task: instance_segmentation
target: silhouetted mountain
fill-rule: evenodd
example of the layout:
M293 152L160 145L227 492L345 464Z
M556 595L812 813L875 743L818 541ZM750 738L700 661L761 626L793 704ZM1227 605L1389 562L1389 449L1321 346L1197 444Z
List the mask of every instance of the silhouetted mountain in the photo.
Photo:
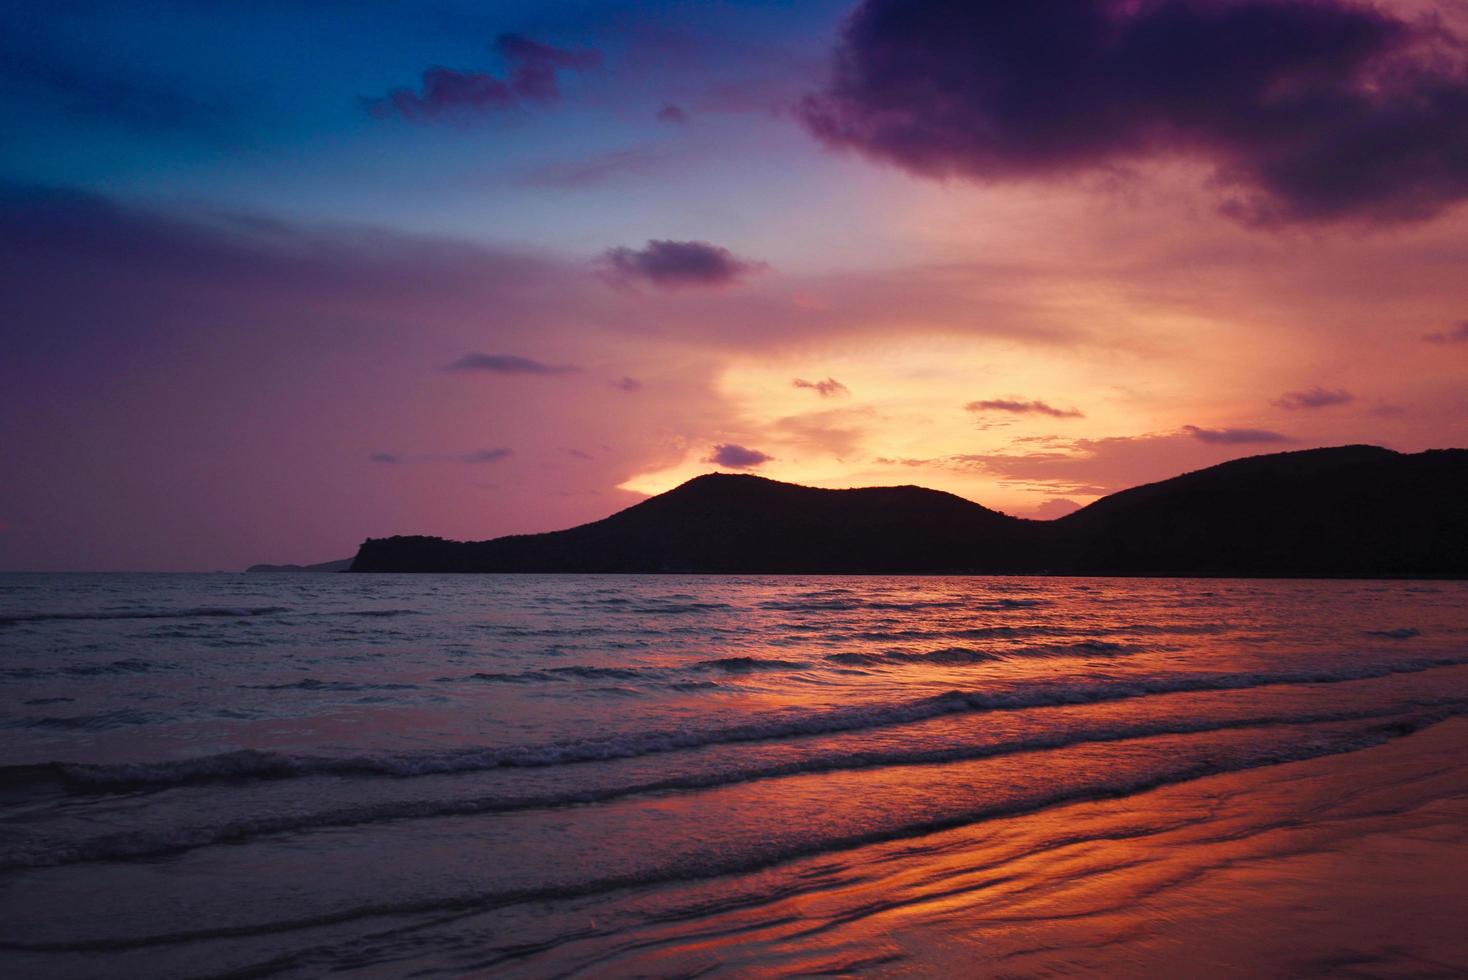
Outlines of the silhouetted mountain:
M951 494L912 486L843 490L815 489L747 475L711 474L697 478L600 521L563 531L465 543L430 537L399 537L366 541L351 568L355 571L524 571L852 573L983 572L1011 566L1028 522L1003 515Z
M1366 445L1250 457L1115 494L1054 522L1030 521L1009 517L953 495L913 486L843 490L813 489L746 475L705 475L600 521L563 531L469 543L417 536L366 540L352 563L351 571L526 572L879 573L885 574L1026 573L1125 575L1468 575L1468 450L1444 450L1408 455Z
M307 565L291 564L261 564L253 565L246 569L246 573L308 573L341 572L350 570L354 562L354 558L348 558Z
M1468 575L1468 450L1442 450L1406 455L1378 447L1360 445L1251 457L1113 494L1055 522L1063 568L1081 574L1319 575Z

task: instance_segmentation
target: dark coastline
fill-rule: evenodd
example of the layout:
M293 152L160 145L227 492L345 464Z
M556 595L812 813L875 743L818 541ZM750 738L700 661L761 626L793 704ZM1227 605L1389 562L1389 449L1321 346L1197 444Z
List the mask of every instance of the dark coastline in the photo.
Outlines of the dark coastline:
M1459 579L1468 576L1468 450L1438 450L1408 455L1365 445L1249 457L1111 495L1056 521L1033 521L1011 517L947 493L912 486L824 491L746 475L708 474L595 523L556 532L465 543L421 536L367 539L351 563L352 572L865 575L1013 575L1126 577Z

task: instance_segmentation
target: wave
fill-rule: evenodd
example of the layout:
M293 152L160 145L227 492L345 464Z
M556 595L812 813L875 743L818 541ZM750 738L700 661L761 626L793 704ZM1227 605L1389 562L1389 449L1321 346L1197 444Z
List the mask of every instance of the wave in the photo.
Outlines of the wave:
M289 612L288 607L274 606L253 607L200 607L169 609L57 612L0 615L0 626L34 622L155 619L228 618L243 618Z
M853 640L867 642L913 641L950 639L997 640L1039 637L1110 636L1168 636L1215 635L1226 631L1228 627L1218 624L1129 624L1113 626L1083 625L1031 624L1027 625L1001 625L944 629L914 629L910 628L865 630L849 633L833 633L828 636L833 641Z
M510 683L517 684L562 681L574 678L590 680L611 679L627 680L642 677L645 672L632 668L599 667L588 665L571 665L562 667L546 668L513 673L491 672L476 672L464 678L452 677L436 678L440 683L455 683L461 680L471 680L498 683Z
M1095 639L1089 639L1073 643L1038 646L999 651L974 649L965 647L949 647L923 652L896 650L877 652L850 652L827 655L826 660L847 665L871 666L902 663L917 663L951 666L1004 661L1029 657L1118 657L1142 652L1141 648Z
M811 663L777 659L746 656L737 656L700 661L692 665L689 669L715 670L724 672L741 674L768 671L805 670L811 667Z
M629 611L634 613L658 615L671 614L684 614L724 610L732 608L728 603L718 602L683 602L679 603L669 602L655 602L649 605L637 607Z
M1392 718L1367 730L1342 734L1324 733L1287 746L1263 745L1249 752L1199 760L1180 759L1157 770L1063 785L1011 800L980 802L961 810L866 830L856 830L830 837L800 838L743 853L715 850L700 861L676 861L634 872L566 883L366 904L297 918L154 934L56 942L2 941L0 949L37 952L73 952L136 949L213 939L289 932L371 918L451 911L458 913L497 906L589 896L620 889L746 873L804 857L935 833L998 818L1036 812L1086 800L1123 797L1208 776L1349 753L1377 746L1443 721L1447 714L1429 713Z
M1043 684L996 691L953 691L904 702L863 705L795 716L779 715L716 729L647 731L533 745L471 748L395 755L314 756L251 749L156 763L91 764L54 762L46 765L49 778L81 791L110 791L143 788L166 788L200 782L304 777L318 775L401 778L480 771L504 767L541 767L629 758L728 744L756 742L884 728L959 713L1031 709L1118 701L1163 694L1236 690L1280 685L1344 683L1468 664L1468 658L1441 658L1400 662L1262 672L1155 675L1105 681ZM9 767L0 767L0 786L10 781Z
M178 665L173 663L146 661L133 658L128 658L99 664L79 664L45 668L31 667L20 667L0 670L0 676L21 679L33 679L64 676L80 677L143 673L178 669Z
M54 716L21 718L5 721L3 728L26 728L71 731L98 731L120 727L159 724L177 720L175 716L135 709L121 709L117 710L72 716ZM6 779L0 773L0 785L5 785ZM0 767L1 773L9 767Z
M1304 726L1357 721L1391 721L1390 731L1405 731L1468 710L1468 702L1449 698L1440 705L1294 713L1220 719L1183 719L1115 724L1047 733L1005 742L934 748L895 749L830 753L787 762L661 778L616 786L515 796L497 795L455 799L394 801L347 806L311 813L262 816L213 826L111 834L65 844L47 842L0 852L0 871L88 862L150 857L277 834L414 819L468 816L601 803L644 794L702 790L791 776L908 765L928 765L968 761L1128 740L1284 726Z
M866 600L858 598L830 598L814 596L789 599L764 600L757 604L761 609L800 612L836 612L866 610L902 612L935 609L964 609L976 611L1002 611L1032 608L1048 604L1048 600L1023 598L1001 598L990 601L976 601L970 598L898 601L890 600Z
M273 684L258 684L236 685L240 689L271 691L292 690L329 692L346 692L376 690L406 690L417 689L418 685L399 683L370 683L339 681L329 681L312 678L306 678L299 681Z
M1420 630L1412 627L1401 628L1381 630L1367 630L1365 635L1400 640L1415 638L1421 635Z
M368 618L389 618L401 616L414 616L423 614L418 610L408 609L364 609L360 610L327 611L311 614L323 616L361 617Z
M772 610L804 612L850 611L866 607L866 602L860 599L826 598L802 598L785 600L766 600L758 603L760 608Z

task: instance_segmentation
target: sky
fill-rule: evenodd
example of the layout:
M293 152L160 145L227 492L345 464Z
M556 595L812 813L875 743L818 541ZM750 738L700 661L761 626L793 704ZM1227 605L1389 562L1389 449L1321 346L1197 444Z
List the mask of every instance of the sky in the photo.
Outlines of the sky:
M210 570L349 557L363 538L415 532L468 540L549 530L597 519L704 472L724 470L825 487L913 484L944 489L1019 517L1056 518L1107 493L1245 455L1359 442L1411 451L1468 445L1468 8L1461 0L1044 0L1014 5L935 0L564 2L435 0L62 0L0 7L0 570Z

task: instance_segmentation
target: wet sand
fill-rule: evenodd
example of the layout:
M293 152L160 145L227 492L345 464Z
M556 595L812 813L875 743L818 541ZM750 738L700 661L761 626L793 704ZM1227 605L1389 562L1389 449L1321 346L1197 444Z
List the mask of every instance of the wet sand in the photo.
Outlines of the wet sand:
M856 849L689 889L647 892L600 922L589 904L586 939L492 969L528 975L818 975L1039 977L1065 975L1230 977L1468 977L1468 720L1453 719L1374 749L1205 778L1121 799L1066 806L915 839Z

